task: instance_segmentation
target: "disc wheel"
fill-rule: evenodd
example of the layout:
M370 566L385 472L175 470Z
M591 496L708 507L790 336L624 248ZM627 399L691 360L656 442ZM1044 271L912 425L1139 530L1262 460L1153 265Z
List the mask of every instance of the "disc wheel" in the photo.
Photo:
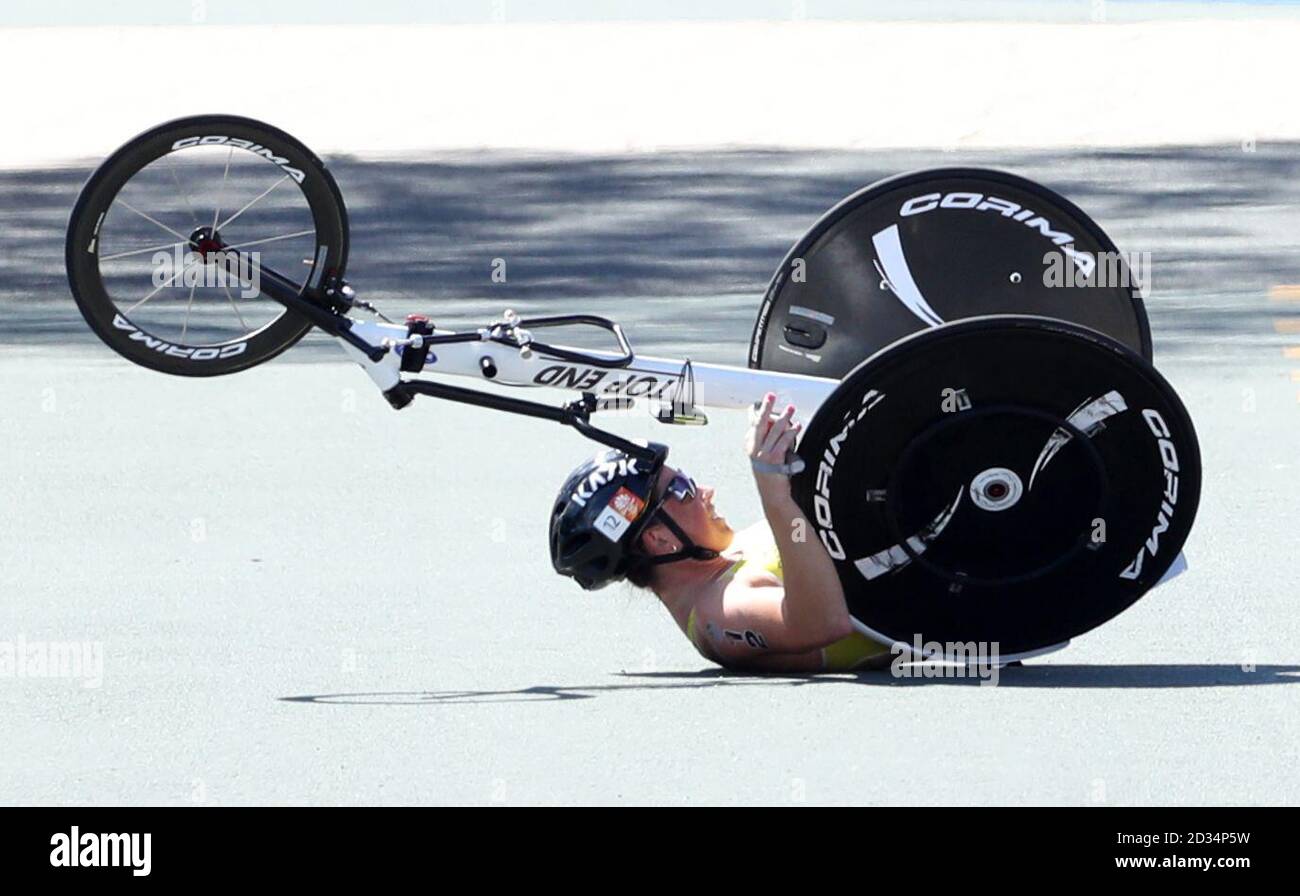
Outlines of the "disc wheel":
M835 205L796 243L774 275L763 300L751 340L749 366L840 379L870 354L913 332L960 319L995 314L1021 314L1051 317L1088 327L1113 338L1149 360L1152 354L1148 323L1135 276L1103 230L1073 203L1039 184L1001 171L950 167L907 174L875 183Z
M809 466L792 480L793 494L835 562L851 613L864 629L885 642L996 643L1005 656L1061 643L1105 622L1135 602L1169 570L1190 531L1200 494L1200 454L1191 419L1169 384L1141 356L1092 330L1059 321L1021 316L993 316L949 324L910 336L859 365L816 412L797 450Z
M259 293L261 271L273 270L305 290L318 286L324 277L344 274L348 245L347 213L336 183L319 159L295 138L267 124L237 116L209 115L174 120L138 135L103 162L84 185L69 221L65 260L71 290L87 323L108 346L131 361L157 371L184 376L211 376L235 372L259 364L290 347L311 328L307 320Z

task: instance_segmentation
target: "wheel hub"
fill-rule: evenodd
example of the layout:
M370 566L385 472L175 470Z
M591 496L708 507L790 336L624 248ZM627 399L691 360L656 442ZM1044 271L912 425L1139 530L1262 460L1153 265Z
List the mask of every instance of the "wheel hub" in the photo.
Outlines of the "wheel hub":
M975 504L983 510L996 512L1004 510L1016 504L1023 493L1023 484L1019 476L1012 470L1001 467L991 467L976 475L970 484L970 495Z
M220 233L211 227L204 226L194 230L189 237L190 248L206 260L209 254L224 249L226 245L222 239Z

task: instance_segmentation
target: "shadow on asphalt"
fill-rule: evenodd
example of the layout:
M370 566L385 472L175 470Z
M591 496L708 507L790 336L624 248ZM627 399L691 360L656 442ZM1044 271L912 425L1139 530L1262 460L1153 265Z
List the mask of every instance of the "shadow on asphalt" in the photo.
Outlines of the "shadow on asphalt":
M624 682L593 685L540 685L508 690L468 690L347 693L294 696L278 698L284 702L342 705L437 705L581 700L624 691L688 690L721 687L753 687L829 685L861 685L887 687L980 686L980 679L973 677L896 678L884 670L864 673L807 676L773 675L745 675L710 669L693 672L619 673ZM997 686L1003 688L1174 689L1300 684L1300 665L1259 665L1248 671L1239 665L1185 664L1050 665L1046 664L1001 669Z
M1126 151L833 152L777 151L668 152L606 157L517 155L489 153L430 156L427 160L365 161L340 156L327 160L343 190L351 220L350 281L391 316L422 310L451 327L487 323L509 306L529 312L581 311L611 316L623 323L641 352L681 351L683 338L700 346L699 360L742 363L758 300L787 249L832 203L881 177L924 167L970 165L1008 169L1040 181L1066 195L1095 218L1123 250L1152 252L1155 290L1148 304L1160 355L1174 355L1211 337L1272 335L1267 287L1300 280L1296 233L1300 225L1300 146L1276 143L1245 153L1239 145ZM80 318L65 283L63 253L67 215L92 164L52 169L0 172L0 344L91 345L95 339ZM300 361L334 358L337 350L323 339L306 341L286 357ZM508 261L506 283L491 282L494 258ZM682 302L691 306L689 334L681 326ZM1220 301L1227 292L1251 301Z

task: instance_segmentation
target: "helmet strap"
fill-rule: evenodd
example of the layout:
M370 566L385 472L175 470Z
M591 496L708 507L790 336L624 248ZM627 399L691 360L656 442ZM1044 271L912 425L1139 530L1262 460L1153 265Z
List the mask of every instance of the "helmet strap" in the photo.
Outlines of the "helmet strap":
M682 549L672 553L647 557L646 561L652 565L660 565L689 559L698 560L705 560L714 559L720 555L717 551L701 547L695 544L670 515L662 511L662 507L656 509L650 523L658 521L663 523L683 545Z

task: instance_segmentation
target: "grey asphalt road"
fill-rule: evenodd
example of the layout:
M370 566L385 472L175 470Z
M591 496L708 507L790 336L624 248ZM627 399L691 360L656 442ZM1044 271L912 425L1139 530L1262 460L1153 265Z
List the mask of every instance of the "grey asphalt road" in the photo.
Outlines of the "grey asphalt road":
M1300 357L1288 357L1300 306L1269 294L1300 279L1300 146L1261 146L1074 153L684 153L608 158L476 155L379 162L331 159L352 211L354 283L388 311L432 310L442 324L484 323L505 307L603 312L622 321L640 350L742 365L757 297L786 249L827 205L878 176L936 164L995 165L1044 181L1086 208L1124 249L1152 252L1155 269L1149 308L1159 362L1198 422L1206 473L1199 521L1187 548L1192 570L1062 652L1004 672L997 688L960 680L898 680L886 675L742 678L707 667L650 597L621 587L587 595L550 573L544 541L545 512L559 482L590 446L560 426L431 402L395 415L327 340L312 338L268 366L216 380L179 380L133 367L94 341L68 296L62 273L62 226L88 166L0 174L0 436L7 465L0 487L0 802L25 804L502 803L1042 804L1292 804L1300 800L1300 621L1295 604ZM740 450L744 417L719 413L708 428L666 429L643 417L618 422L623 433L671 441L677 463L718 487L720 508L736 523L760 516ZM13 658L51 641L87 646L82 678L45 677ZM489 282L491 258L510 258L509 283Z

